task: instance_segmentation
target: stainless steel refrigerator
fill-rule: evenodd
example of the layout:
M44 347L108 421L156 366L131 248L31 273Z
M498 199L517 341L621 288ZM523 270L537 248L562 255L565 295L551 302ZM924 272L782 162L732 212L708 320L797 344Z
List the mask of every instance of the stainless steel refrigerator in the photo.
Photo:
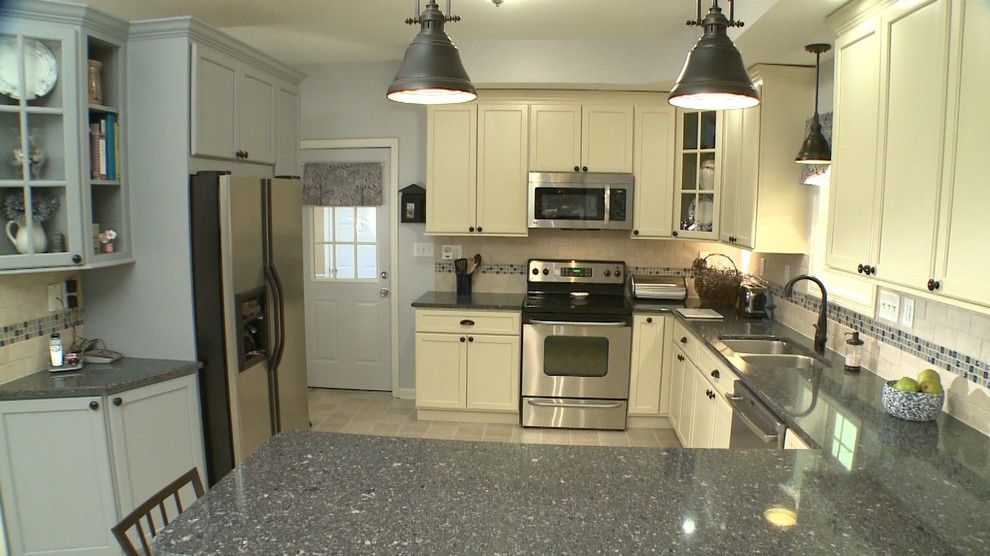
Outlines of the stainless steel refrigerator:
M307 396L303 290L302 194L299 179L264 179L235 177L223 172L199 172L190 178L190 217L197 352L201 362L200 381L209 484L215 483L276 432L309 427Z

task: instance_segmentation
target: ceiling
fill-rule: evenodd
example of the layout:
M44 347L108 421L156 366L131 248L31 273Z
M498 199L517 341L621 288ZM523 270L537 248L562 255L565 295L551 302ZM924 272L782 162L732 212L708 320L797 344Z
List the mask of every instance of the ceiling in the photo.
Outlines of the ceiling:
M696 4L690 0L507 0L498 8L489 0L453 0L453 12L464 19L446 28L460 49L472 79L479 84L570 83L609 85L662 85L670 83L679 71L685 55L700 34L698 29L685 26L684 21L695 16ZM403 22L413 13L413 0L80 0L125 20L191 15L288 64L297 65L398 60L417 30ZM742 30L732 30L748 62L809 63L813 60L801 48L807 43L832 39L823 23L824 18L846 0L739 0L736 16L748 24Z

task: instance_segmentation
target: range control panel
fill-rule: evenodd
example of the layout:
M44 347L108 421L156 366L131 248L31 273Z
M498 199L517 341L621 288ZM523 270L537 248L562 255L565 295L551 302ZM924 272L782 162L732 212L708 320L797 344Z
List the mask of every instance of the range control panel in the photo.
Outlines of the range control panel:
M537 282L581 283L598 284L623 284L626 278L626 266L624 262L618 261L546 260L533 259L528 262L528 282Z

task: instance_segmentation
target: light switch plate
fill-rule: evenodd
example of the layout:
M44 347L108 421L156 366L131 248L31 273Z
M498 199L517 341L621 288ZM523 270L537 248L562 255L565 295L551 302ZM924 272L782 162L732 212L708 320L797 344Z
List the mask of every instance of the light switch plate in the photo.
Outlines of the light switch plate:
M451 261L462 257L462 245L442 245L441 252L441 259L447 261Z
M902 326L909 328L913 327L915 303L914 299L906 296L901 299L902 309L900 318L900 322Z
M52 284L47 285L48 308L49 312L55 312L63 310L65 296L64 293L64 286L62 282Z
M898 322L900 299L898 295L892 292L881 290L879 296L877 310L877 319L889 322L896 324Z
M414 243L414 257L423 257L432 258L434 255L434 245L431 243Z

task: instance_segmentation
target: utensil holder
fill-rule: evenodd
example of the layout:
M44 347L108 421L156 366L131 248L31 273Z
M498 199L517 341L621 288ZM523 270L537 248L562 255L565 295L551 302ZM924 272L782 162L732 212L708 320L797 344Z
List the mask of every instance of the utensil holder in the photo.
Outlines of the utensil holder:
M472 276L468 274L458 274L456 277L456 292L458 296L467 296L472 294Z

